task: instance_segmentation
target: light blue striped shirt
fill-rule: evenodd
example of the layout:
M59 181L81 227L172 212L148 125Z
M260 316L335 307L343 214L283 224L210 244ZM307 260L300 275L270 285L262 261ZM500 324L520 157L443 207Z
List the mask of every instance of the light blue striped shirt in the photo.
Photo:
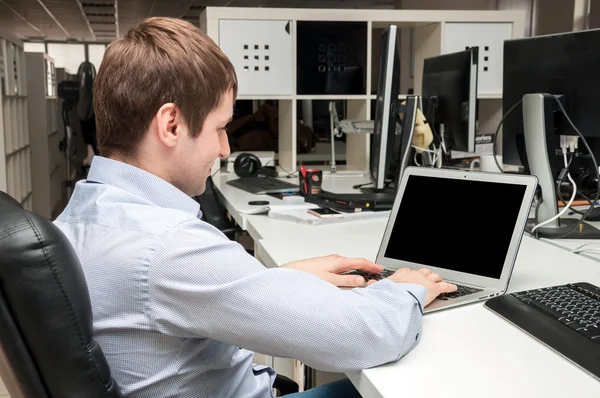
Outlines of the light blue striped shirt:
M198 203L167 182L134 166L98 156L93 159L87 180L78 182L67 208L54 223L66 234L78 253L87 281L92 303L95 335L126 397L272 397L273 369L253 365L253 351L274 356L296 358L317 369L338 372L355 371L397 360L414 348L419 340L422 319L421 308L426 292L422 286L381 281L367 288L340 289L309 273L285 268L267 269L235 242L229 240L219 231L199 219L201 215Z

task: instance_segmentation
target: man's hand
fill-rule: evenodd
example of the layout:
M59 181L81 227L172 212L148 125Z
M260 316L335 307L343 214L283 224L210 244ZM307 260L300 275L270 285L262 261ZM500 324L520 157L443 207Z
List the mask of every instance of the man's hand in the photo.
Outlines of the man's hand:
M432 302L439 294L453 292L457 290L456 285L444 282L439 274L433 273L428 268L423 268L419 270L412 270L408 268L402 268L397 271L387 279L400 283L415 283L424 286L427 290L425 305L426 306Z
M328 255L330 256L321 257L298 261L286 265L283 267L299 270L313 274L324 280L337 286L352 287L363 286L365 282L363 276L353 275L340 275L341 273L352 270L356 270L364 272L377 274L383 271L382 267L365 259L348 258L337 255Z

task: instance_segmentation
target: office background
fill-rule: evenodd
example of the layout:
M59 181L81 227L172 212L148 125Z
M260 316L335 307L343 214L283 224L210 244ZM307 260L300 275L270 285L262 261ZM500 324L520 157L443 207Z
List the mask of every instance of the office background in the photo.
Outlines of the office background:
M430 0L315 0L295 1L273 0L174 1L164 0L0 0L0 43L1 65L7 65L10 58L18 69L14 81L3 80L2 124L0 138L3 143L0 159L0 190L9 191L27 208L32 209L51 219L59 215L68 199L68 189L64 186L65 174L74 179L80 178L79 170L68 170L60 145L64 128L61 117L62 100L57 96L57 85L64 80L72 80L82 62L89 61L98 69L107 45L113 40L124 35L130 27L143 18L156 15L178 17L206 30L212 35L223 34L212 25L203 25L202 14L219 13L218 8L207 11L207 7L252 7L257 14L261 8L270 9L300 7L312 15L318 15L320 9L425 10L433 13L437 10L486 11L518 11L521 16L516 22L522 30L507 37L535 36L596 28L600 27L600 0L462 0L458 1ZM251 112L272 102L279 108L279 119L297 135L300 128L296 124L306 101L327 101L331 98L323 94L301 94L296 86L294 91L288 94L241 94L240 107L246 102ZM377 79L378 55L369 53L371 80L360 94L341 95L340 110L349 116L373 117L370 106ZM415 58L419 50L415 45L415 28L406 27L400 32L401 88L417 87L420 73L415 70ZM339 143L339 159L351 169L368 169L368 143L364 136L346 138ZM492 133L502 114L501 93L492 93L480 101L479 135ZM329 159L328 149L312 158L298 151L287 135L280 133L277 151L286 168L294 168L302 160L326 163ZM80 161L87 156L86 147L81 141L82 132L79 123L71 121L77 141L73 150ZM378 29L374 28L370 48L378 48ZM312 128L316 130L323 120L314 117ZM247 220L237 211L235 215L242 226ZM8 397L7 391L0 384L0 398ZM315 104L311 111L318 113L320 104ZM44 111L37 114L31 110L33 106ZM44 175L36 174L36 170L44 170ZM73 169L81 165L70 164Z

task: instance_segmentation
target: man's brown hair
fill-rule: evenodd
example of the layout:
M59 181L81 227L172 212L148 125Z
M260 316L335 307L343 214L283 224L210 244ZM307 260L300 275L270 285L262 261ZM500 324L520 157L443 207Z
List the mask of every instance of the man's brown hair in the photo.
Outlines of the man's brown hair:
M94 110L96 119L98 146L103 157L118 154L125 156L133 156L158 109L165 103L174 103L181 111L183 119L193 137L198 136L209 113L217 107L225 93L232 89L235 97L237 93L237 79L233 65L213 40L189 22L173 18L153 17L142 21L128 32L126 36L110 44L105 53L95 81L94 90Z

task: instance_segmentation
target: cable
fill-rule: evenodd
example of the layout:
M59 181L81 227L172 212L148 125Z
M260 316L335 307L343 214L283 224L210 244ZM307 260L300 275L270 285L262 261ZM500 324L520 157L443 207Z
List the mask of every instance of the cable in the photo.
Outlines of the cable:
M425 152L432 153L435 155L439 154L438 153L436 149L432 150L425 148L419 147L415 145L411 145L411 147L415 149L419 149ZM434 147L435 149L435 146Z
M496 164L501 173L504 173L504 170L500 164L497 158L497 143L499 138L500 130L501 127L504 121L516 107L522 103L522 99L509 108L509 110L504 114L497 127L495 133L493 145L493 157Z
M563 210L556 215L545 221L536 225L532 228L531 233L534 233L537 229L554 221L558 219L568 211L574 200L577 192L576 183L572 178L569 172L567 171L567 176L573 187L573 193L568 204L563 209ZM567 154L563 153L565 167L568 170Z
M363 183L354 185L353 188L354 189L359 189L365 186L372 185L373 183L371 182L367 182L369 183Z
M567 120L572 129L579 135L591 158L593 163L598 185L595 198L593 202L593 205L600 199L600 170L593 152L592 151L584 136L575 125L571 119L568 115L563 105L559 99L555 97L553 97L557 103L566 120ZM588 211L588 212L594 207L592 206Z
M599 245L600 243L600 242L589 242L585 243L572 250L573 253L585 252L589 250L590 249L582 250L582 249L587 246L592 245Z
M536 190L535 197L535 205L534 222L537 224L539 217L539 210L541 202L541 191ZM538 231L531 231L531 232L534 236L535 239L539 239L539 235ZM538 195L538 192L540 192L540 195Z
M294 171L295 172L290 172L286 170L286 169L282 167L280 163L279 162L278 167L282 170L286 173L287 173L286 177L289 178L293 178L298 172L298 170Z
M569 235L577 230L586 218L588 216L589 216L594 209L596 204L600 198L600 171L595 157L586 140L584 136L575 125L571 119L568 115L562 103L557 97L553 96L565 118L573 130L578 134L591 157L596 175L598 187L597 188L595 197L590 206L586 212L580 219L576 225L568 232L561 236L554 238L557 239L561 239Z
M416 151L413 156L413 160L415 164L419 167L421 167L422 166L417 159L417 157L418 153Z
M571 155L566 169L563 169L559 175L559 180L557 181L557 185L556 189L557 191L557 195L562 204L566 207L567 203L562 196L562 192L561 188L563 183L566 176L566 172L571 164L573 159L573 155ZM585 213L572 207L571 211L584 216ZM578 194L586 199L591 206L591 200L581 193L579 191Z

